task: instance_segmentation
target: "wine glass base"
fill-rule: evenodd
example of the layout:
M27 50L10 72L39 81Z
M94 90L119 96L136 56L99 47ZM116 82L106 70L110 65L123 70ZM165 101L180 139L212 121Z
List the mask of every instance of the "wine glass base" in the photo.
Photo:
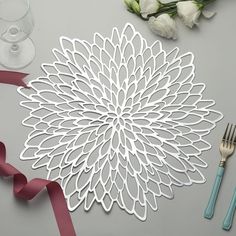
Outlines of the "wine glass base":
M13 44L2 41L0 41L0 64L5 67L9 69L20 69L25 67L30 64L33 60L35 56L35 47L32 40L28 38L23 41L16 43L15 46L17 48L13 48Z

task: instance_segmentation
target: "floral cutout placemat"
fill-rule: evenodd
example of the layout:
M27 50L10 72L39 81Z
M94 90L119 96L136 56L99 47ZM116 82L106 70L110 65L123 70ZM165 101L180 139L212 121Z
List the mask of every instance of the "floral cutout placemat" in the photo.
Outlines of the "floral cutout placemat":
M44 168L48 171L48 179L60 181L68 202L69 209L73 211L83 203L85 210L89 210L95 201L100 203L105 211L109 212L115 203L129 214L133 214L141 220L145 220L147 216L147 208L157 210L157 201L159 197L173 198L174 194L172 186L186 186L196 183L204 183L205 179L200 170L208 166L200 157L202 152L210 148L210 144L204 140L204 136L208 134L222 117L221 113L211 109L215 101L203 99L204 84L194 82L194 57L192 53L180 54L178 47L167 53L162 47L161 41L157 41L150 46L140 33L130 24L126 24L122 32L114 28L110 37L105 37L95 32L93 42L65 37L60 38L61 49L52 49L56 59L52 64L43 64L42 68L45 74L29 83L31 90L22 88L18 90L26 99L20 104L30 110L29 116L22 123L32 129L25 143L25 148L21 155L21 160L34 160L33 169Z

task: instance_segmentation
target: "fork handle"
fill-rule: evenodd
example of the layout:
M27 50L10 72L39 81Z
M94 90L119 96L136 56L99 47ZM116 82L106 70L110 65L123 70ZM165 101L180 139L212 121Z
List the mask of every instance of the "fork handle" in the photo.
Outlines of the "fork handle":
M220 188L224 173L224 167L219 166L217 172L217 174L215 180L210 197L208 203L208 204L204 212L204 217L208 219L211 219L213 217L215 208L216 202Z
M226 215L224 219L223 226L221 227L225 230L230 230L230 229L232 225L233 220L235 211L236 209L236 188L235 188L233 196L229 207Z

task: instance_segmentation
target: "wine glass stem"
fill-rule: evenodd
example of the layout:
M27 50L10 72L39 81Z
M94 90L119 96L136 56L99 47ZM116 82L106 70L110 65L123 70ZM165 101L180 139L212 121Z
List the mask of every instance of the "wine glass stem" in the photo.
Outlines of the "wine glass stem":
M11 53L16 54L19 52L19 45L15 43L13 45L12 43L11 50L10 48Z

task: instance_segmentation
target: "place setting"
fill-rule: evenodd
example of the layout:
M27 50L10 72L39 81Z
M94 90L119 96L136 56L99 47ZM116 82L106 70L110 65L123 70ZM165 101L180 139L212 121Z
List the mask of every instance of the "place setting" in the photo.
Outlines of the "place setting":
M82 235L75 225L77 221L72 221L74 212L82 211L93 212L94 205L98 205L108 217L116 205L123 212L142 224L148 220L153 213L161 215L165 210L160 203L164 199L175 202L176 189L189 187L185 193L187 198L192 185L205 183L207 179L205 175L207 166L212 165L211 160L218 157L205 158L213 144L208 137L214 129L222 130L222 140L219 136L219 164L214 182L209 185L209 199L202 203L203 215L196 215L202 222L212 223L215 210L223 197L220 190L227 182L227 176L223 179L229 157L233 159L236 145L236 124L231 121L225 120L222 112L217 109L216 103L206 91L208 86L198 76L194 53L176 46L167 50L165 44L176 42L182 37L178 32L178 24L181 23L192 31L199 26L200 17L214 21L217 16L211 9L212 0L178 1L140 0L123 0L122 10L127 12L131 22L143 21L143 27L149 27L151 34L155 35L155 41L150 40L132 23L116 26L108 30L108 34L97 32L96 28L89 30L92 40L68 36L63 32L56 45L51 50L52 59L38 66L41 70L41 75L35 78L31 77L27 69L37 56L37 48L30 36L36 24L30 0L0 0L0 9L0 83L17 86L16 91L20 97L19 108L27 113L21 124L28 130L27 139L22 141L24 147L17 157L36 172L40 169L46 173L46 178L40 176L28 181L26 176L11 163L7 163L8 147L4 142L0 142L0 177L12 177L13 191L15 197L28 201L36 197L46 188L59 231L56 235L67 236ZM219 232L233 231L235 222L234 215L236 207L236 189L232 189L232 193L225 212L221 212L222 222L217 223ZM29 83L25 80L30 77ZM153 234L158 233L158 228Z

